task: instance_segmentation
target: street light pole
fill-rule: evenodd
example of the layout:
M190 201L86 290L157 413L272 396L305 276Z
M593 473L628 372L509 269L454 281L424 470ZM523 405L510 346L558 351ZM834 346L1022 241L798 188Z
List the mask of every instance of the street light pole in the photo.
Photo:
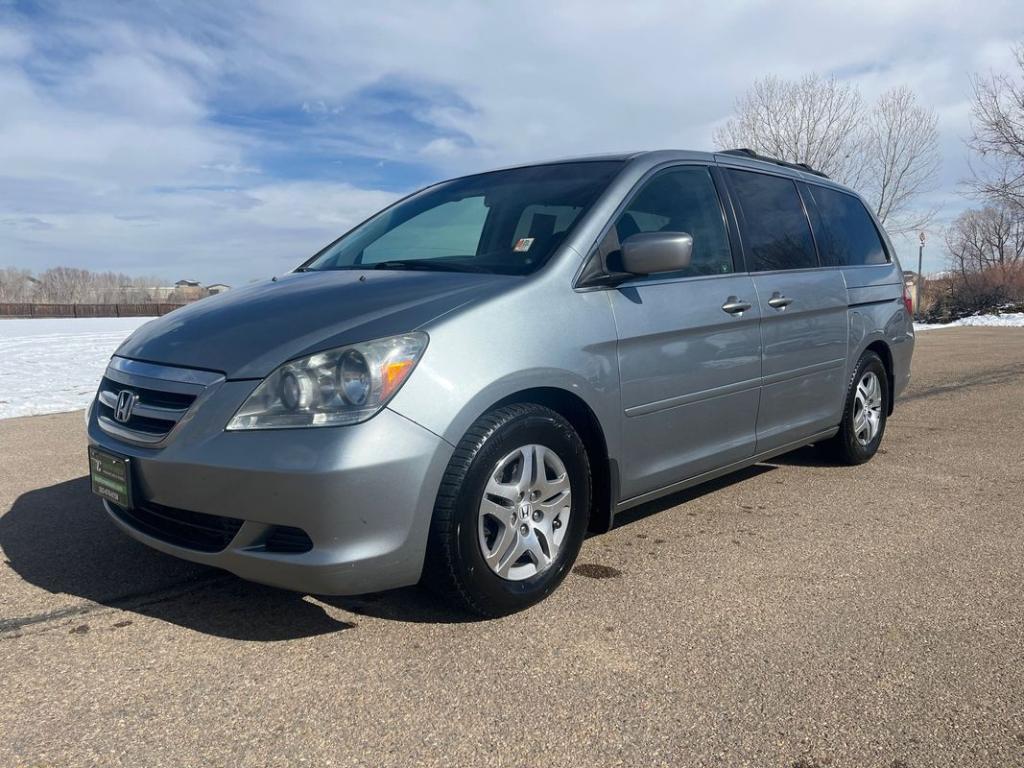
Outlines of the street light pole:
M917 274L915 282L915 291L914 304L915 314L918 320L920 320L920 297L921 283L923 279L922 272L923 251L926 240L926 233L922 230L919 234L919 253Z

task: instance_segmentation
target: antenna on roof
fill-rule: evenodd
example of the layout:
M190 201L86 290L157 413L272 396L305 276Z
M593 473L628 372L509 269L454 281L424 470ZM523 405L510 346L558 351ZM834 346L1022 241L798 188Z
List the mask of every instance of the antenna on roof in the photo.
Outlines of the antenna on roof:
M805 163L793 163L768 156L762 155L748 148L738 148L734 149L724 150L718 154L733 155L770 163L803 171L824 178L829 178L826 174L813 168L809 165Z

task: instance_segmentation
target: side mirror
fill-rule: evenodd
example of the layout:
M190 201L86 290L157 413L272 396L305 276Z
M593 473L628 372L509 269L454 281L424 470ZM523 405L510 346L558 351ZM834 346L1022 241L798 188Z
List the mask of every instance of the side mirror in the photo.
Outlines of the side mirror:
M682 270L691 265L693 239L690 234L683 232L652 232L634 234L624 240L621 245L622 268L630 274L644 275Z

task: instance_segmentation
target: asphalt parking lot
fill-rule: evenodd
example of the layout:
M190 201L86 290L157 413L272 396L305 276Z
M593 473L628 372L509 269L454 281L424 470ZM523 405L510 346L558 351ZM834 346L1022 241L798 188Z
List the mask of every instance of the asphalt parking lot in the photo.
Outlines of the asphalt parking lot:
M587 540L575 572L552 599L527 612L498 621L466 621L415 589L354 599L316 598L258 586L148 550L115 530L88 489L81 413L0 421L0 766L488 765L493 766L883 766L1024 766L1024 330L967 328L919 334L913 385L890 422L880 456L860 469L825 466L809 448L628 514L611 533Z

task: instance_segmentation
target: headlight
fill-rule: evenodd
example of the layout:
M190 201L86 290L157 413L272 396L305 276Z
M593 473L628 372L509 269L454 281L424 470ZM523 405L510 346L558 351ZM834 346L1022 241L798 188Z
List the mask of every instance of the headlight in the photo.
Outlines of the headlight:
M228 423L227 430L275 429L342 425L362 422L381 410L409 376L427 345L427 334L415 332L330 350L285 363L261 383Z

